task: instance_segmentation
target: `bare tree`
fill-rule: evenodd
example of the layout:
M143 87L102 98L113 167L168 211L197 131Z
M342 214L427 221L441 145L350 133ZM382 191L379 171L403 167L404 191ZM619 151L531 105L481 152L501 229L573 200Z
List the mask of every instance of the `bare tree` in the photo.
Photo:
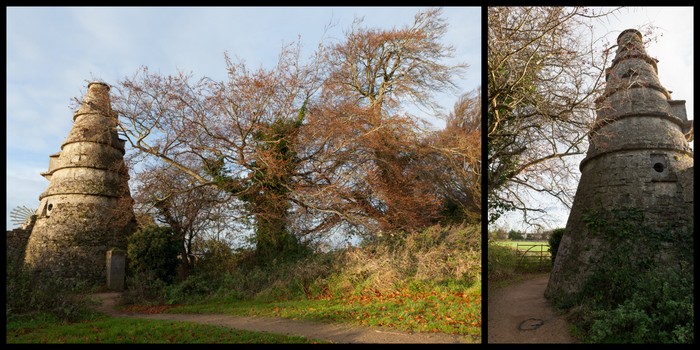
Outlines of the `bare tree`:
M223 232L233 231L235 222L246 214L235 206L240 203L232 199L230 195L211 186L198 186L185 173L170 165L163 163L141 170L135 178L136 188L134 197L138 211L142 214L149 214L161 223L166 224L171 228L174 235L180 243L180 254L182 261L183 273L186 274L194 265L197 252L193 244L197 239L201 239Z
M445 34L447 27L440 8L433 8L417 13L413 24L400 29L384 30L361 27L362 19L356 19L342 42L331 46L329 53L332 62L336 62L326 83L326 88L332 89L335 94L350 96L358 100L361 105L379 110L387 116L404 102L410 102L433 109L440 109L433 99L435 93L456 88L454 81L467 69L467 64L448 65L441 62L445 59L453 56L454 47L441 43L441 38Z
M587 146L587 133L595 117L594 99L602 91L609 44L604 40L592 36L594 21L610 15L617 10L597 11L583 7L488 7L488 184L489 222L493 222L506 211L520 210L526 222L533 224L532 214L545 211L534 204L531 195L538 193L553 197L567 207L571 205L575 189L576 171L569 157L584 154Z
M205 78L194 81L191 75L162 76L143 69L120 83L114 101L115 108L122 116L121 130L133 149L159 163L158 169L176 170L187 176L176 178L186 186L176 186L181 193L207 187L222 191L243 204L243 210L254 223L257 250L264 259L272 259L292 249L311 235L338 231L366 233L382 229L414 230L428 224L438 216L441 200L429 178L421 178L420 163L430 150L425 144L426 128L419 119L402 111L410 100L428 108L436 107L432 93L455 90L454 80L466 65L446 66L440 61L451 55L453 49L440 43L440 38L447 28L439 9L417 13L414 24L402 29L384 30L362 29L358 20L340 43L321 46L309 64L300 63L299 46L286 46L275 68L250 71L245 64L226 59L229 76L225 83Z
M226 56L229 79L226 83L204 78L194 81L190 75L163 76L149 72L147 68L143 68L132 77L121 82L114 100L115 108L122 116L121 130L133 149L187 175L181 179L190 187L180 189L182 193L201 187L213 187L247 203L247 208L255 223L258 250L266 256L277 255L293 237L286 228L292 173L297 167L298 160L294 154L294 138L304 116L299 114L308 99L320 85L317 64L305 66L300 63L298 45L284 47L276 68L251 71L242 63L234 62Z

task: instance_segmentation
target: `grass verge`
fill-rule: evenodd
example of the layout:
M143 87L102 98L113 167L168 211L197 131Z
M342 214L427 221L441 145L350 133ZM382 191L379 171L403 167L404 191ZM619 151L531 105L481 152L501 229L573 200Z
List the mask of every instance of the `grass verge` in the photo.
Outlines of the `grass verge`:
M411 332L436 332L469 336L481 339L481 286L476 284L468 288L441 287L413 289L409 287L401 290L383 293L379 291L342 297L328 296L320 296L313 299L305 299L274 301L246 301L216 298L197 304L177 306L168 310L169 313L221 313L234 315L276 317L311 320L325 322L335 322L374 327L386 327Z
M27 343L60 344L119 343L161 344L210 344L231 343L264 344L280 343L285 344L300 343L311 344L328 342L322 340L293 336L239 330L216 326L204 325L188 322L177 322L161 320L153 320L112 318L105 316L96 316L92 319L76 323L65 323L47 314L37 319L11 322L7 326L6 343L11 344Z

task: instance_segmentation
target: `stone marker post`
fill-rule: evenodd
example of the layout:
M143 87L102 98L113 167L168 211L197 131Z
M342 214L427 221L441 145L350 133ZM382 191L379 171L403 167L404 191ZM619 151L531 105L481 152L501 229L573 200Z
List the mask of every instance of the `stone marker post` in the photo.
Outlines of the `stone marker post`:
M111 290L116 291L123 291L125 282L125 263L126 259L124 251L119 249L112 249L106 252L107 287Z

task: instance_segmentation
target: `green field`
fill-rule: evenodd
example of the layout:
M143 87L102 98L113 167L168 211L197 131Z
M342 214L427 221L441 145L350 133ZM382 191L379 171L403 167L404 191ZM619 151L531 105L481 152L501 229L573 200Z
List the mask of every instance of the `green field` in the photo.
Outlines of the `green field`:
M488 258L488 270L489 292L495 289L523 280L528 274L543 273L551 271L551 255L548 250L548 243L545 241L528 241L501 240L497 241L489 241L487 254ZM533 249L530 254L542 254L541 257L524 258L518 254L516 250L519 245L521 245L521 251L528 248L527 245L541 245L543 244L547 246ZM536 249L537 253L533 252ZM542 253L539 253L541 248Z
M500 240L498 241L492 241L488 244L493 244L503 246L507 246L512 248L515 249L517 245L539 245L541 244L548 245L548 241L531 241L523 240L525 241L515 240Z

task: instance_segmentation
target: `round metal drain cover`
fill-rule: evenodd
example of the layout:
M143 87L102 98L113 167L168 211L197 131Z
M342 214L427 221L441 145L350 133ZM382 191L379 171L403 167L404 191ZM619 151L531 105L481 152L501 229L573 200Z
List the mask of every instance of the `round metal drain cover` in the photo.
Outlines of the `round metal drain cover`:
M530 318L521 322L518 327L519 330L524 331L529 330L533 330L537 329L544 324L544 321L541 319Z

